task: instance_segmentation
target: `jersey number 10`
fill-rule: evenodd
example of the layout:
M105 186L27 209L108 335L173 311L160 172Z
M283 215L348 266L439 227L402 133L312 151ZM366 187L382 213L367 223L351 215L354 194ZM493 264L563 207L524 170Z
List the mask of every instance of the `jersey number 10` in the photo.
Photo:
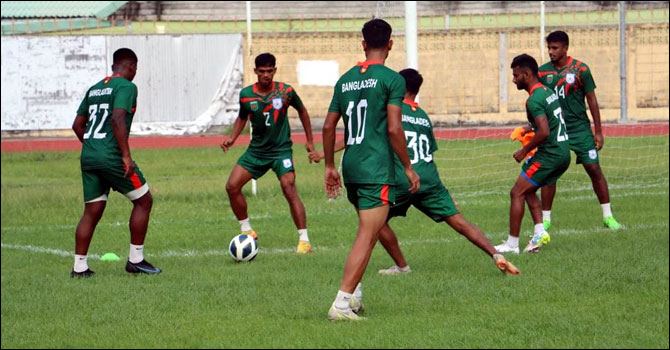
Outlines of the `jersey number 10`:
M366 120L367 108L368 104L366 99L361 99L357 106L357 122L355 128L356 133L355 138L352 132L352 122L353 118L352 115L354 107L354 101L349 101L346 112L348 119L347 125L348 131L347 145L361 144L364 138L365 134L365 124Z

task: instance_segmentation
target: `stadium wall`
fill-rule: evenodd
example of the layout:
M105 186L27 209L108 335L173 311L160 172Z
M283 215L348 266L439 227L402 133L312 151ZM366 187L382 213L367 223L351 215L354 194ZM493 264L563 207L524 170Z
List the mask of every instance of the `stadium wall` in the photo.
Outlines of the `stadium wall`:
M133 49L139 57L138 73L134 81L138 87L138 107L133 126L133 133L161 133L188 128L193 132L204 131L211 123L228 124L237 113L236 99L241 85L241 34L236 34L166 35L69 36L46 37L24 36L2 36L2 131L70 129L80 102L87 88L111 73L112 55L117 48L126 47Z
M513 83L509 66L514 56L523 53L531 54L540 62L539 29L521 29L495 30L479 29L420 32L419 37L419 68L424 77L420 98L421 105L438 122L449 124L502 124L525 120L524 104L527 94L517 90ZM341 74L364 58L360 32L331 32L327 33L277 33L253 34L251 61L246 57L245 86L256 81L252 69L254 56L265 51L276 55L278 68L276 79L294 85L312 116L325 116L333 91L331 86L299 85L298 61L335 61ZM628 115L630 120L669 120L669 88L667 82L669 78L668 23L628 26ZM620 84L619 69L619 34L617 26L570 28L570 55L587 63L591 68L597 87L596 91L603 121L615 121L619 119ZM394 45L386 64L396 70L405 68L406 57L403 35L393 36ZM298 114L291 110L291 118ZM548 32L559 28L546 28Z

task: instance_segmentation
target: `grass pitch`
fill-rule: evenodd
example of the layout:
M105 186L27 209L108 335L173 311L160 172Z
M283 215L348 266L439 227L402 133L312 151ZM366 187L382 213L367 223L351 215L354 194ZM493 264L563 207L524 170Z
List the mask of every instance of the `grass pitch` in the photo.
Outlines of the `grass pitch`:
M367 322L334 324L325 317L338 289L345 259L357 227L356 213L344 197L328 202L323 191L323 164L309 164L302 144L293 147L298 189L307 211L308 227L315 252L308 256L296 256L297 233L273 172L259 180L259 195L253 198L246 187L251 223L259 235L260 254L252 263L235 263L227 254L228 241L240 231L225 194L225 180L244 147L237 147L225 155L217 148L134 150L133 155L149 181L155 201L144 251L148 260L165 270L158 276L129 276L124 269L129 244L128 219L132 205L119 193L113 193L91 243L89 265L97 274L91 279L70 279L75 227L83 210L78 152L2 154L2 259L2 347L171 348L387 348L512 348L668 348L669 278L667 135L639 139L656 146L642 153L661 152L659 163L635 159L635 140L609 138L601 157L610 185L614 214L626 228L614 233L602 227L601 211L582 167L573 164L559 186L553 214L552 242L535 255L508 256L523 271L521 276L502 276L487 256L444 224L437 224L412 208L407 217L391 220L413 272L405 276L380 276L376 271L393 263L380 246L376 247L363 282ZM511 159L515 144L481 140L464 143L488 151L492 160L503 159L494 169L466 168L453 160L465 155L451 151L459 143L442 141L436 157L444 180L467 219L481 227L495 245L507 236L509 202L508 193L520 169ZM524 218L521 246L525 245L532 227L528 212ZM101 262L99 256L110 251L122 256L121 262ZM639 169L624 167L629 162L641 164Z

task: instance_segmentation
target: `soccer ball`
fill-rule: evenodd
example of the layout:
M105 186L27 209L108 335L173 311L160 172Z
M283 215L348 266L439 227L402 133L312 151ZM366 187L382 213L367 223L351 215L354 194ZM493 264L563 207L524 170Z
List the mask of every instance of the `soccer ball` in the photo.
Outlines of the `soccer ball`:
M234 260L241 262L245 262L253 260L257 256L258 250L258 246L256 240L252 237L245 234L241 234L234 237L231 241L229 245L229 251Z

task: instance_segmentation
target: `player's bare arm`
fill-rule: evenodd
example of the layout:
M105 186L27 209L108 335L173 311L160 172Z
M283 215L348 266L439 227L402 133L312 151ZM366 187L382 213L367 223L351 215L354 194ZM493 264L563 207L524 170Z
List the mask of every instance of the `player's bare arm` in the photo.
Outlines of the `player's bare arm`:
M513 157L517 162L521 162L525 158L526 154L544 142L549 135L550 131L546 116L540 116L535 118L537 129L533 138L524 146L521 149L514 153Z
M112 122L111 124L114 135L118 143L119 149L120 149L125 170L124 177L129 178L135 173L135 166L130 153L130 149L128 141L128 131L126 125L126 110L121 108L114 108L112 115Z
M325 172L324 177L326 193L331 198L335 198L340 194L341 186L340 176L335 168L334 161L334 153L336 126L341 116L341 114L333 112L328 112L323 128L323 143L325 159Z
M297 109L299 117L304 129L306 137L306 142L305 147L308 153L311 153L315 151L314 143L313 141L313 137L310 118L307 110L304 104L301 108ZM310 160L311 163L311 157Z
M224 139L220 145L221 149L225 152L232 146L237 138L241 133L245 126L249 117L245 117L239 116L235 121L232 133L228 137L224 138Z
M87 117L81 115L77 115L73 123L73 124L72 128L76 135L79 140L83 143L86 125L87 121Z
M410 184L410 193L415 193L420 188L420 180L418 175L412 167L407 150L405 136L402 126L402 121L401 117L402 113L402 107L389 104L387 106L388 119L387 130L388 130L389 142L403 165L405 172Z
M313 150L309 155L310 161L318 163L319 162L325 157L325 155L324 151ZM334 152L338 152L344 149L345 145L344 138L340 139L339 139L335 142L334 151Z
M601 150L604 144L604 138L602 133L601 122L599 107L595 91L592 91L586 94L586 99L592 116L595 129L594 138L594 142L597 150Z

